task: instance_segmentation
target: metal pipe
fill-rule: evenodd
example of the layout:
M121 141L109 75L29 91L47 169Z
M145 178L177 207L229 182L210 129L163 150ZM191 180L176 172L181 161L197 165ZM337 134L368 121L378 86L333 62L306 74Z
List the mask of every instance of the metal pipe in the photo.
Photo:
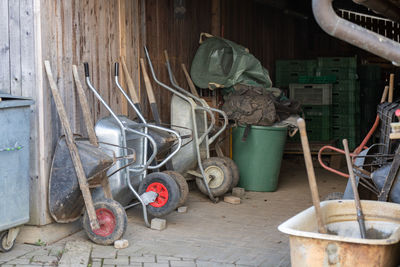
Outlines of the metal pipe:
M352 1L360 5L362 5L372 10L376 13L384 16L396 22L400 22L400 8L399 8L391 2L382 0L354 0Z
M341 18L336 14L332 6L332 0L312 0L312 7L315 18L317 22L323 30L332 36L347 42L362 49L366 50L372 53L390 61L395 65L400 65L400 44L381 35L368 30Z

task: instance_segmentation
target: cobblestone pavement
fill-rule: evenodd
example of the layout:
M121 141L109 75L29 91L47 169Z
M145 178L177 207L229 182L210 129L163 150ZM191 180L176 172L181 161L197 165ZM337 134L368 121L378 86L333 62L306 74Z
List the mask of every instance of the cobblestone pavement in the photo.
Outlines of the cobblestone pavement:
M288 237L278 231L277 226L300 211L312 205L303 161L300 157L298 161L284 161L281 170L279 187L276 192L247 192L240 205L234 205L223 202L213 204L206 197L197 192L191 192L187 203L188 213L179 213L175 212L167 216L167 228L162 231L148 229L144 225L140 209L136 208L128 210L128 227L124 238L129 240L130 246L125 249L117 250L110 246L100 246L89 242L83 230L52 245L41 247L19 244L9 253L0 253L0 263L1 267L12 266L58 266L68 266L62 263L68 252L63 248L67 242L78 242L85 247L84 251L88 256L86 261L74 263L69 266L89 266L93 267L126 266L158 267L171 266L199 266L290 266L290 259ZM346 180L318 168L316 172L321 197L331 192L344 190Z

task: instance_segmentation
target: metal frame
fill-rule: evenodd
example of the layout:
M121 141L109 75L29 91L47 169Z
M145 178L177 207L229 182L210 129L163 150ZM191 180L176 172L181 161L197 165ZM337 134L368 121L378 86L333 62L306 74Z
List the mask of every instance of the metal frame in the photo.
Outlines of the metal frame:
M153 78L157 84L171 92L189 104L191 108L191 112L190 114L192 122L193 140L195 146L197 162L200 172L192 171L189 174L202 178L210 198L213 202L217 201L213 195L207 183L208 177L204 170L202 163L202 159L199 146L204 145L206 149L206 158L210 157L209 147L226 128L228 121L227 115L223 111L209 107L205 100L197 97L177 85L173 76L168 59L166 63L170 79L172 84L176 89L173 88L163 83L157 79L147 48L144 48L146 56ZM224 123L220 130L209 138L209 134L215 125L215 120L213 112L221 114L224 119ZM196 118L196 111L203 111L204 132L200 137L197 130L199 130ZM211 121L210 125L208 126L206 113L210 115Z
M89 75L88 64L85 62L85 76L86 82L89 88L94 94L97 99L102 103L116 121L120 128L122 137L123 147L127 147L126 136L127 132L143 137L144 144L141 153L143 153L142 161L139 166L130 166L122 170L125 174L125 178L129 188L132 192L139 202L126 206L125 209L138 205L139 203L142 205L143 215L146 226L151 227L148 218L146 206L150 203L154 201L155 197L153 196L148 197L148 196L139 195L137 191L130 182L130 172L136 173L140 174L140 182L146 177L148 169L157 169L164 165L169 160L178 152L182 144L181 136L176 131L147 123L144 117L134 104L120 84L119 82L118 75L119 64L115 62L115 74L114 76L117 87L126 99L131 107L133 108L141 122L136 125L139 129L143 128L143 131L133 129L127 126L113 111L100 95L91 83ZM148 133L148 128L151 128L170 133L176 136L177 144L175 150L170 153L167 157L158 164L151 165L157 154L157 146L155 141ZM149 158L146 156L148 152L148 143L149 141L152 148L152 153ZM127 149L123 149L125 155Z

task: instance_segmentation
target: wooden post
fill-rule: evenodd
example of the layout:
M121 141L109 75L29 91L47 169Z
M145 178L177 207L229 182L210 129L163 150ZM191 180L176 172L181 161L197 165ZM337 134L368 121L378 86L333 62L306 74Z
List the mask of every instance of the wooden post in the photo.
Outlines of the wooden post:
M83 197L90 222L91 230L95 230L100 227L98 222L89 187L85 173L82 164L78 150L76 146L70 124L60 95L56 84L53 77L49 61L44 61L45 68L49 82L53 97L59 116L65 135L65 140L70 153L73 164L78 178L79 184Z
M394 82L394 74L390 74L389 89L389 91L388 102L391 103L393 102L393 98Z

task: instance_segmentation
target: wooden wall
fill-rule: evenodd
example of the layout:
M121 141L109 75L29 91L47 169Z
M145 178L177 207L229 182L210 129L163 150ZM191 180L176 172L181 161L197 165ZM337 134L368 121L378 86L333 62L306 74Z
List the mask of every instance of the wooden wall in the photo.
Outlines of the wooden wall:
M84 81L83 62L89 62L92 82L104 99L117 114L129 114L132 119L134 115L114 85L114 63L124 56L145 110L145 116L151 119L144 86L142 86L139 65L139 58L144 56L143 45L147 44L159 79L167 84L168 78L164 63L163 50L167 49L179 83L187 86L179 64L184 63L188 66L198 46L199 33L210 29L210 1L185 1L187 13L180 19L174 17L174 1L140 0L35 0L39 6L36 24L40 25L37 33L38 43L36 50L37 65L40 70L38 88L41 92L41 115L42 119L41 140L41 152L35 156L42 164L42 172L35 186L33 203L39 203L30 223L40 225L51 222L46 207L48 178L54 149L58 138L63 133L43 68L43 60L49 60L69 118L75 133L86 135L72 75L72 64L78 65L82 83ZM170 93L153 84L160 110L160 114L163 122L169 122L169 107ZM84 86L88 96L92 116L94 121L109 114L88 89ZM124 77L120 78L124 86Z
M46 224L50 222L46 208L47 198L47 186L52 156L57 140L62 133L58 116L54 104L46 76L43 69L43 60L49 60L52 67L53 74L63 99L66 110L74 132L79 134L86 135L83 123L80 105L76 95L72 72L72 64L77 65L83 85L84 83L83 62L89 62L91 79L93 84L104 99L117 114L127 114L128 108L127 103L114 85L114 62L119 61L121 56L125 56L127 64L136 86L139 87L138 61L140 13L141 1L121 0L73 0L69 1L57 0L37 0L41 10L36 22L40 27L36 34L39 44L36 50L41 80L38 90L42 90L42 115L43 119L42 140L43 138L42 150L37 159L43 163L43 171L40 178L42 180L35 193L38 202L46 201L39 211L32 216L31 224ZM94 121L109 114L106 110L94 96L85 85L85 89L88 97L92 116Z
M177 18L174 14L174 0L146 0L146 14L145 23L146 43L155 68L159 80L167 84L170 84L165 64L165 60L163 52L165 49L168 51L171 64L173 70L178 84L185 88L188 88L186 81L181 68L181 63L185 64L189 71L191 62L199 45L199 37L201 32L211 32L211 0L199 1L184 1L186 12L182 18ZM158 105L159 105L161 118L163 122L169 122L169 106L171 93L153 83Z

